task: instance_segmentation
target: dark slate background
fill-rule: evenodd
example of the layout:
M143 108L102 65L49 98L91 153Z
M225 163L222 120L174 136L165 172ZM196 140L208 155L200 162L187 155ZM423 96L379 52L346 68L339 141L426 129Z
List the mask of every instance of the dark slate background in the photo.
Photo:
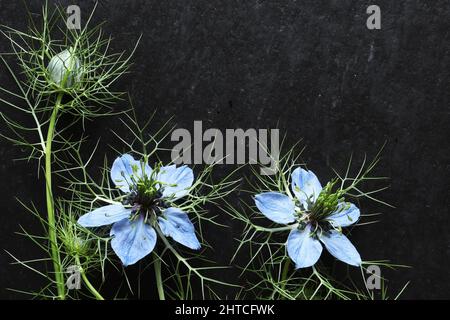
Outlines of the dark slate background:
M450 2L446 0L437 1L320 1L215 1L100 1L94 21L108 21L104 29L115 37L114 50L130 49L141 32L143 37L134 59L133 73L121 80L120 86L130 91L139 115L144 119L158 108L155 129L172 116L179 127L191 129L194 120L204 120L204 128L281 128L290 145L301 139L307 147L303 160L324 180L332 177L331 167L343 171L352 152L358 160L366 153L371 157L388 141L377 173L391 177L389 191L382 193L382 199L394 205L395 209L381 208L384 213L380 223L355 229L351 238L366 260L386 259L413 267L389 274L389 286L396 290L412 281L402 298L450 298L450 259L449 206L450 152L448 140L450 44L449 40ZM15 197L43 204L43 181L35 182L35 165L12 161L24 154L1 139L0 192L0 243L2 248L23 259L37 258L40 254L30 243L15 234L20 224L31 230L39 230L34 219L17 204ZM35 289L41 282L39 277L22 268L9 265L11 259L3 250L0 254L0 298L24 297L5 288L26 290ZM22 29L26 27L24 7L20 1L1 0L0 5L0 23ZM233 238L240 231L235 228L208 235L216 250L213 257L226 264L233 249ZM382 12L382 30L366 29L366 7L371 4L380 5ZM117 119L102 119L87 128L90 136L108 136L108 127L117 126ZM62 5L77 4L81 6L84 19L92 7L93 1L59 1ZM380 212L379 206L365 201L361 207L366 212ZM32 12L39 14L42 1L27 1ZM2 66L0 84L12 87L12 83ZM0 42L0 52L8 51L8 45L3 38ZM105 146L100 149L100 154L112 151ZM226 275L231 281L236 275L231 273Z

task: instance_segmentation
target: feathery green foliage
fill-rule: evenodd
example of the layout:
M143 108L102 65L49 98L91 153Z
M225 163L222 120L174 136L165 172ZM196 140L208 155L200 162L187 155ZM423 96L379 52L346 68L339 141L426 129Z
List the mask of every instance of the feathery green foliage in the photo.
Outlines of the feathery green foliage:
M113 114L111 107L121 96L120 92L112 91L115 83L129 68L131 54L119 53L109 53L111 38L105 37L100 25L91 28L90 24L95 8L82 30L70 30L66 28L64 11L60 8L50 10L45 2L38 22L32 19L30 14L29 27L25 32L2 25L0 33L10 42L12 53L0 55L6 69L10 74L16 86L16 92L0 86L0 101L4 106L8 106L9 110L2 109L0 116L10 130L8 134L0 134L5 138L23 149L28 149L28 154L22 159L38 161L40 172L44 174L47 203L47 216L45 226L45 236L48 241L48 253L53 264L54 278L49 287L57 286L56 298L66 299L64 272L64 257L60 251L57 226L68 221L63 211L58 211L52 183L54 167L60 168L67 165L62 155L84 141L76 137L66 136L76 124L83 124L86 119ZM15 120L15 115L19 112L28 115L31 121L25 124ZM57 123L64 113L72 116L71 122L61 127Z

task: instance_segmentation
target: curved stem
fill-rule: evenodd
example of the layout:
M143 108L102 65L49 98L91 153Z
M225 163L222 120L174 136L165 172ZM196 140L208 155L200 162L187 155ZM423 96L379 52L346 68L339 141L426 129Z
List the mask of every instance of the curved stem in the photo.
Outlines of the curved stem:
M104 300L103 296L101 295L91 283L87 277L85 272L81 265L80 261L78 256L75 256L76 262L78 265L80 269L80 273L84 283L88 289L94 296L97 300Z
M57 288L58 298L62 300L65 299L65 284L60 255L58 246L57 237L55 213L54 202L52 191L52 143L54 138L56 122L59 110L62 106L62 100L65 92L62 90L57 94L55 105L52 111L49 124L45 146L45 169L46 191L48 234L50 242L51 252L51 258L52 258L55 275L55 280ZM74 61L72 58L69 68L66 68L65 74L61 80L60 87L64 88L70 75L70 73L73 68ZM73 51L78 45L78 38L75 42Z
M241 286L237 285L230 284L208 277L202 275L199 270L191 266L186 258L182 257L177 251L169 242L164 234L163 234L158 226L155 226L155 231L156 229L157 233L163 242L167 249L171 251L173 255L189 269L189 271L195 274L200 278L202 283L205 281L208 281L214 283L231 286L235 287L239 287Z
M285 289L288 275L290 265L291 261L288 257L287 259L285 259L284 265L282 273L281 278L282 285L281 286L283 290Z
M81 274L83 281L90 292L94 295L97 300L104 300L103 296L100 294L90 282L87 277L83 269L81 270Z
M159 258L155 253L154 255L154 267L156 280L159 298L161 300L165 300L164 288L163 285L161 273L161 262Z
M55 106L52 112L49 124L45 148L45 169L46 191L47 216L49 240L50 240L51 254L55 275L55 280L59 299L65 299L65 285L63 273L57 240L55 215L53 194L52 193L52 143L54 136L56 121L61 102L63 97L63 93L59 93L56 100Z

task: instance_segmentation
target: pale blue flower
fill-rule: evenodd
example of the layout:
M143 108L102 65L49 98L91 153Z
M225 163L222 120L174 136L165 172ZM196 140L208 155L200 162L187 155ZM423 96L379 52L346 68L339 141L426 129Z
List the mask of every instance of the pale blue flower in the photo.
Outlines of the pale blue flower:
M342 234L341 227L346 227L356 222L360 216L360 211L354 204L344 201L342 190L332 191L334 183L329 183L323 188L315 174L311 171L298 168L291 173L291 189L295 196L294 199L282 193L276 192L265 192L255 196L255 203L257 207L266 217L275 222L293 226L287 241L287 251L290 258L295 262L296 268L304 268L312 266L317 262L322 252L322 243L333 256L346 263L355 266L360 266L362 262L359 253L346 236Z
M194 226L185 212L169 205L174 201L187 195L193 183L194 177L192 170L186 166L177 167L174 165L158 167L153 169L147 164L134 159L131 155L125 154L115 160L111 169L111 178L117 187L123 192L128 194L124 203L107 205L94 210L80 217L78 223L85 227L98 227L112 224L110 235L112 236L111 245L114 251L125 266L132 265L153 251L157 240L157 236L154 227L158 226L164 235L187 247L195 250L200 249L201 245L196 236Z

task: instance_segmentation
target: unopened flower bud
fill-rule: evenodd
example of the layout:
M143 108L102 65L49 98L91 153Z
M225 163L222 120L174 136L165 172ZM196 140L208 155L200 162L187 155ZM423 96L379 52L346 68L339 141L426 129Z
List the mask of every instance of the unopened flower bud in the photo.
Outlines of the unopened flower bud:
M72 48L65 50L54 56L52 58L49 63L47 68L49 72L51 80L59 86L66 88L72 87L74 84L80 80L81 72L81 65L80 61L72 52Z

